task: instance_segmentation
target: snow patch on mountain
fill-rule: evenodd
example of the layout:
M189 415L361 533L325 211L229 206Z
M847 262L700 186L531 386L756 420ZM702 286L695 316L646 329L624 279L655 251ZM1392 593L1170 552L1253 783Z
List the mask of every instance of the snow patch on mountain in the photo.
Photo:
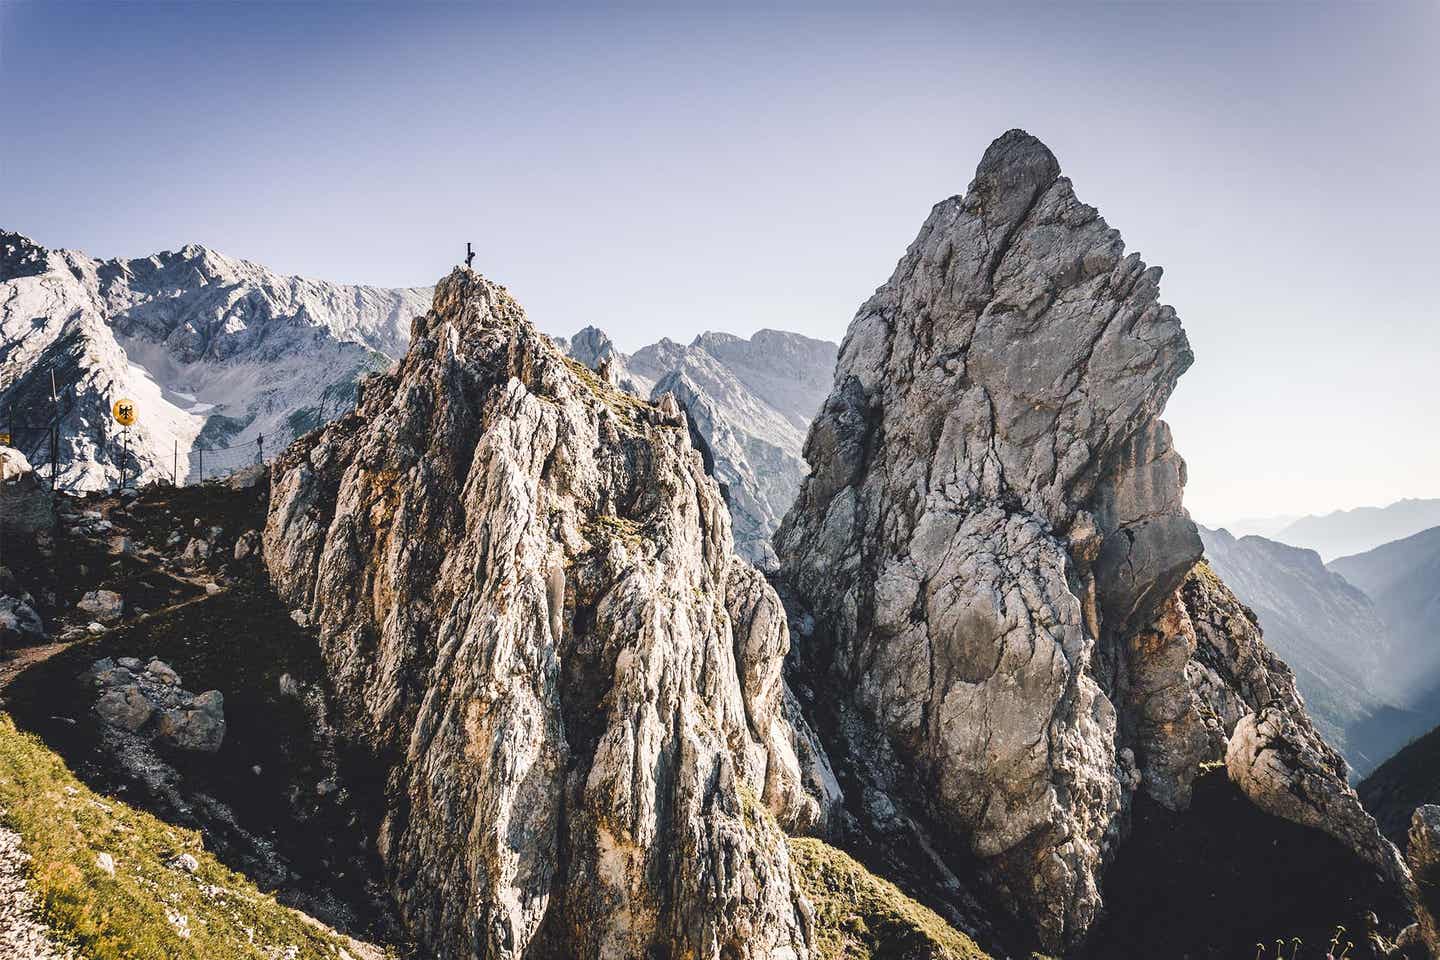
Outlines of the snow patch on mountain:
M227 471L274 451L352 403L357 379L388 366L408 345L410 319L429 308L428 288L390 290L288 277L196 245L139 259L98 260L74 250L48 250L18 234L0 231L0 425L38 465L51 462L50 423L59 421L58 480L68 490L90 490L114 485L122 471L141 480L197 478L203 448L206 474ZM140 415L125 443L109 411L121 396L135 401Z

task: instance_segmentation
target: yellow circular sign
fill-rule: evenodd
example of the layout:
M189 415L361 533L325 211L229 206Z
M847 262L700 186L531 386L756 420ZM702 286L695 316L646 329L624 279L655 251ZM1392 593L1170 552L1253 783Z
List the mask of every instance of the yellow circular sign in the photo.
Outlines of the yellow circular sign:
M122 425L127 427L133 425L136 420L136 406L133 400L122 398L113 404L113 415L115 420Z

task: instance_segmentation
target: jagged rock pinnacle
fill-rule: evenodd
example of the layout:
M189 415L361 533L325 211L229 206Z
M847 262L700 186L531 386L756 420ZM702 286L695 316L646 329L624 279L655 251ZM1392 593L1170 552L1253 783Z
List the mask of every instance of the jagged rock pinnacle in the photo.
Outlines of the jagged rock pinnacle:
M783 837L745 804L763 803L780 823L806 828L820 813L801 787L792 726L781 717L787 627L779 599L758 572L734 556L728 515L672 397L649 405L597 377L534 329L505 290L459 267L442 281L396 373L367 381L356 415L292 447L276 465L264 554L279 592L317 625L348 741L372 755L388 777L392 793L379 849L407 926L433 953L450 956L599 958L674 955L796 958L806 953L805 907L794 887Z
M977 857L988 883L1048 952L1078 943L1100 910L1102 872L1120 839L1136 787L1168 806L1184 809L1202 761L1220 761L1238 724L1243 745L1230 747L1232 777L1263 808L1329 831L1398 884L1403 872L1344 783L1343 766L1311 727L1286 672L1238 622L1230 635L1193 628L1190 608L1233 601L1218 580L1193 580L1202 543L1181 502L1185 471L1159 413L1193 355L1174 310L1159 302L1159 268L1148 268L1093 209L1078 200L1050 150L1029 134L1014 129L990 144L965 195L937 204L888 282L857 312L841 350L833 389L805 444L811 472L775 540L784 580L817 619L810 660L831 665L829 684L887 737L933 797L932 815ZM1317 785L1303 810L1276 799L1289 776ZM1295 750L1286 765L1255 757L1281 740ZM1224 678L1256 675L1242 690Z

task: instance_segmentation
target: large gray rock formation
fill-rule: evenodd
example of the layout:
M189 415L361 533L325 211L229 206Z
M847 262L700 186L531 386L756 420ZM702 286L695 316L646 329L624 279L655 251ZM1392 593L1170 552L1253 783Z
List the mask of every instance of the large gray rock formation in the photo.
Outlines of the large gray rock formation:
M432 312L416 320L410 350L395 372L366 381L356 413L297 443L275 464L264 552L277 590L317 628L347 741L369 753L387 774L387 814L377 846L406 924L429 951L442 956L800 958L808 956L807 907L793 884L786 846L767 818L746 815L747 804L763 803L782 824L801 829L817 821L818 806L802 789L780 671L789 642L784 610L763 577L733 554L729 515L673 400L650 404L618 390L536 332L504 289L459 269L437 286Z
M1045 949L1060 949L1082 937L1101 907L1101 871L1124 833L1126 811L1137 788L1173 809L1184 809L1201 763L1226 760L1236 784L1263 809L1334 834L1396 886L1407 883L1406 871L1346 786L1343 763L1313 730L1286 669L1264 649L1254 623L1219 581L1196 566L1202 544L1181 503L1185 469L1158 414L1192 355L1176 314L1158 301L1159 268L1147 268L1093 209L1078 201L1048 149L1022 131L1010 131L987 150L968 192L937 205L888 282L858 311L841 349L832 390L804 448L812 471L776 537L783 578L817 620L807 660L830 664L828 683L884 734L933 797L934 816L977 858L981 875Z

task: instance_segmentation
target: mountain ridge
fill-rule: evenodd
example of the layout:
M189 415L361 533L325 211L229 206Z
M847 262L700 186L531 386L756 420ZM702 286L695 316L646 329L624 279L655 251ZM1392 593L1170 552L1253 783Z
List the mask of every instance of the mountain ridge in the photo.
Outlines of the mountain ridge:
M1336 510L1324 515L1310 515L1296 519L1275 534L1272 539L1316 550L1327 563L1339 557L1361 553L1440 524L1440 498L1404 498L1382 507L1366 506Z
M1400 658L1406 667L1405 693L1419 701L1429 700L1440 682L1440 652L1435 641L1440 635L1440 525L1358 554L1339 558L1330 562L1326 567L1355 584L1369 594L1394 635Z
M1390 633L1369 595L1321 562L1318 552L1254 535L1235 538L1226 529L1214 530L1199 526L1208 561L1241 600L1256 612L1267 643L1295 671L1298 685L1318 728L1346 757L1357 776L1362 776L1405 743L1402 733L1387 741L1379 729L1362 735L1370 719L1401 704L1398 681L1393 675L1396 651Z
M284 442L314 426L326 405L333 411L351 396L358 378L390 363L383 350L399 351L408 342L410 317L425 308L426 290L387 290L283 277L261 266L193 245L144 258L99 260L76 251L50 251L15 233L2 233L0 241L0 410L25 452L40 462L50 461L48 424L60 414L59 482L68 489L93 490L118 482L122 466L131 480L185 479L196 472L191 450L255 444L248 454L253 460L262 454L261 438L268 435L273 455ZM109 407L123 396L137 403L139 418L123 445ZM211 470L226 464L218 453L211 455ZM62 402L51 401L52 374Z

